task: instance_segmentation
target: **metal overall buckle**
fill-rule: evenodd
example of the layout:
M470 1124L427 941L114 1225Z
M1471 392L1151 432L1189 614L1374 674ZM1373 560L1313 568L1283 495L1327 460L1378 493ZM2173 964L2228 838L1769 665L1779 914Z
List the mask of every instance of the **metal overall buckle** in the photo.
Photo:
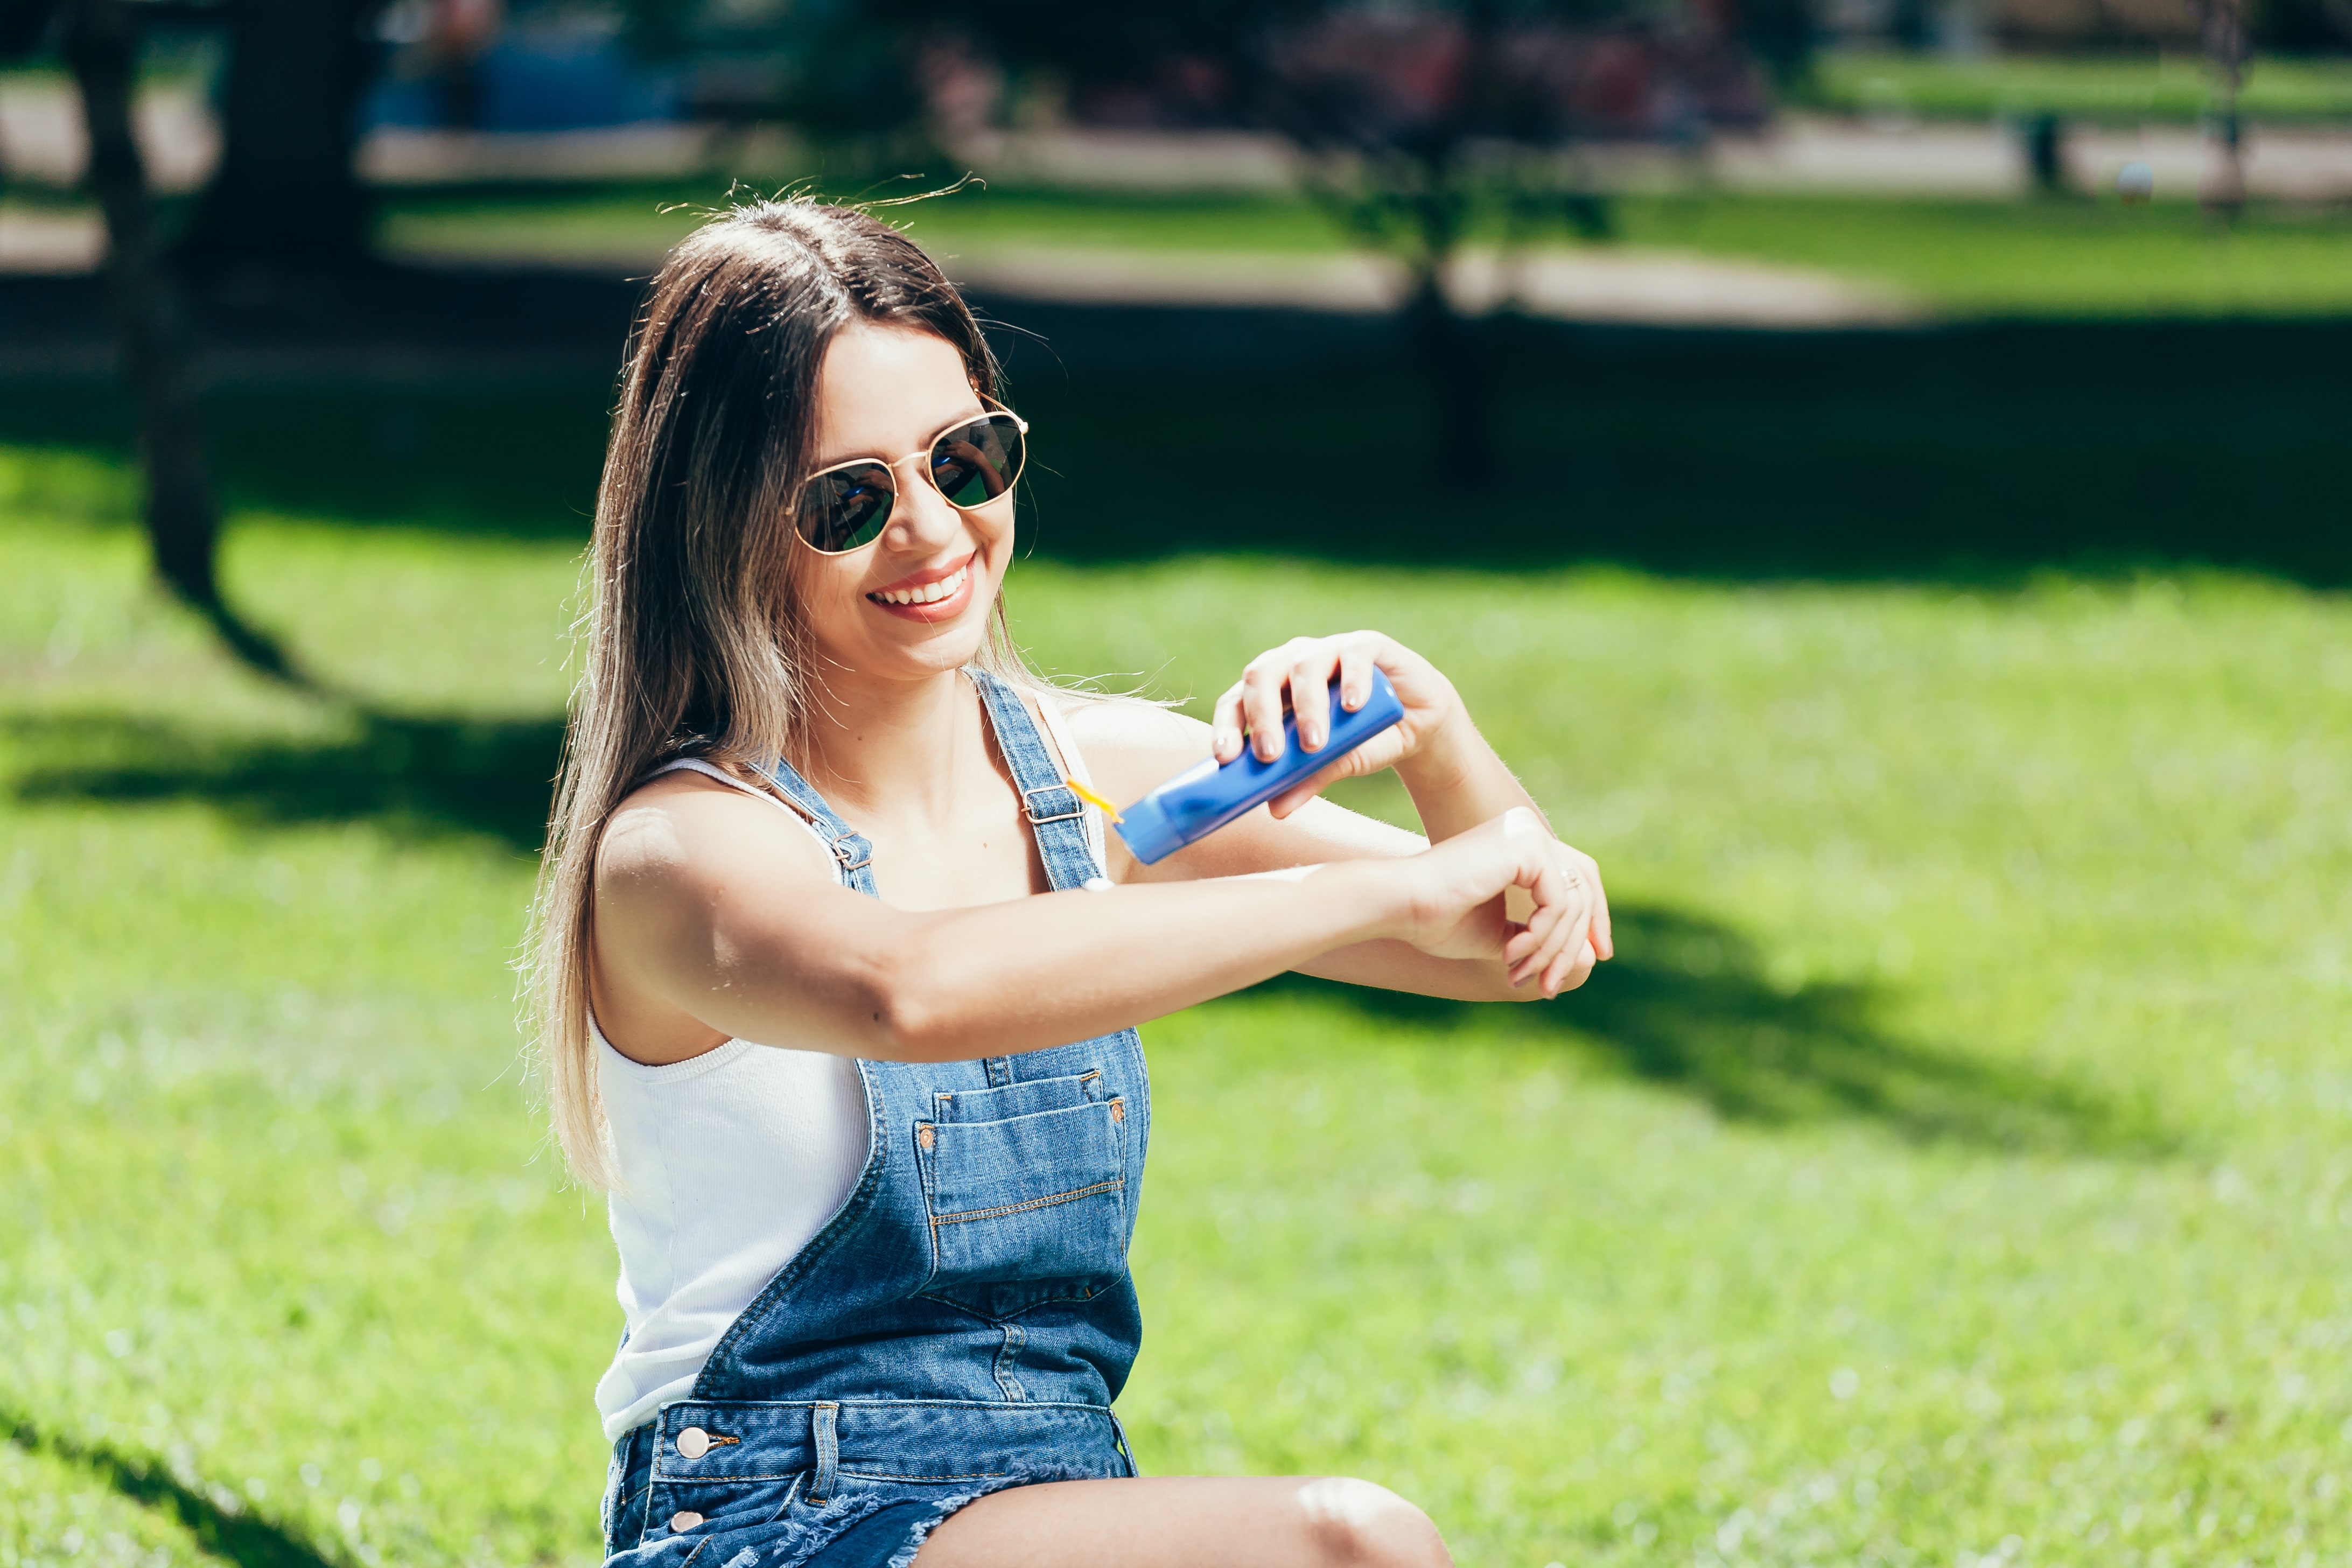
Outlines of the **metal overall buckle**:
M1080 818L1084 813L1084 803L1067 785L1059 784L1022 791L1022 796L1025 814L1033 826ZM1033 797L1057 792L1068 796L1073 804L1070 810L1052 815L1040 816L1038 806Z

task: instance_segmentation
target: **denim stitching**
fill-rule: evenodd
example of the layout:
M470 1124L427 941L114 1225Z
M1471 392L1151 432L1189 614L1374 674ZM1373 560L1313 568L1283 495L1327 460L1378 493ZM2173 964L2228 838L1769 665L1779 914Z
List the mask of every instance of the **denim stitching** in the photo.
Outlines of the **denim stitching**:
M1123 1187L1124 1180L1123 1176L1070 1192L991 1209L961 1212L943 1215L934 1215L930 1222L934 1230L942 1226L1005 1215L1054 1205Z

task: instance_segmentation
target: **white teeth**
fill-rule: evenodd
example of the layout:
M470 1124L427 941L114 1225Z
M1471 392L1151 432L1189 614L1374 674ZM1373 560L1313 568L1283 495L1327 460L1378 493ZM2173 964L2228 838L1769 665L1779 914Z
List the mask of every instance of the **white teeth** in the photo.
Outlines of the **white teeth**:
M878 592L872 596L890 604L904 605L928 604L949 598L961 587L969 570L968 566L959 570L949 577L911 589Z

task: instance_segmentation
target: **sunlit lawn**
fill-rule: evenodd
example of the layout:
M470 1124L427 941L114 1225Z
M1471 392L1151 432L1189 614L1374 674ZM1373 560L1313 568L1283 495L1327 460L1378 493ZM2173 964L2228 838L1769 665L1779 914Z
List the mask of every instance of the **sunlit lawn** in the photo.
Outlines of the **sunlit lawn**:
M1614 204L1615 247L1803 267L1882 287L1945 316L2084 316L2352 313L2352 216L2343 209L2258 205L2234 225L2217 225L2183 199L2126 208L2113 199L2015 201L1682 194L1630 195ZM884 211L927 246L950 258L1067 247L1095 252L1240 252L1262 256L1274 271L1346 248L1337 227L1307 202L1276 196L1120 196L1009 188L977 190ZM405 256L521 260L567 258L646 267L725 199L725 181L709 186L511 195L398 195L389 199L383 230L387 246Z
M1340 1470L1379 1478L1426 1502L1467 1563L2325 1563L2352 1557L2352 620L2339 597L2239 577L2042 578L2019 588L1702 584L1616 573L1448 574L1221 559L1097 570L1025 563L1012 592L1014 626L1044 667L1199 697L1256 647L1296 631L1381 625L1436 657L1568 835L1601 856L1620 912L1621 959L1585 992L1549 1006L1478 1011L1280 986L1151 1026L1159 1132L1137 1260L1150 1330L1125 1411L1148 1470ZM597 1206L561 1184L520 1085L508 965L530 878L531 812L562 693L575 547L245 513L227 556L235 590L374 715L275 692L236 672L145 588L120 472L97 458L0 455L0 1565L194 1562L203 1537L243 1563L482 1563L591 1558L603 1448L588 1392L620 1325Z
M2035 56L1988 52L1970 57L1947 52L1828 51L1816 58L1811 79L1794 95L1807 105L1848 112L1976 119L2043 111L2128 124L2147 121L2195 121L2213 106L2213 78L2208 59L2195 47L2176 46L2170 53L2147 52ZM2265 47L2248 63L2239 102L2242 113L2259 120L2352 120L2352 62L2340 56L2284 56Z

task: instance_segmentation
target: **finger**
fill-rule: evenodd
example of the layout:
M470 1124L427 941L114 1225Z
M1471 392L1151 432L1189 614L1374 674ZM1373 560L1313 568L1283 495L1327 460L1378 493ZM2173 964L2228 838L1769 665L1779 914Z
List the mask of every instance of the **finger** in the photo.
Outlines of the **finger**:
M1255 752L1261 761L1270 762L1278 759L1285 750L1283 697L1286 683L1286 666L1254 663L1244 674L1243 705Z
M1560 909L1558 917L1548 930L1542 946L1525 966L1529 975L1539 979L1549 974L1563 953L1570 952L1584 942L1589 927L1589 902L1580 898L1573 898Z
M1360 710L1370 695L1372 671L1375 667L1381 640L1368 634L1360 634L1346 640L1340 651L1339 677L1341 704L1345 710L1351 712Z
M1569 887L1553 848L1556 844L1532 811L1516 807L1499 819L1507 841L1518 852L1512 883L1527 889L1536 905L1528 924L1542 940L1537 951L1513 971L1512 982L1515 985L1529 974L1540 973L1544 964L1538 956L1546 948L1568 901Z
M1606 960L1613 957L1613 941L1607 897L1597 863L1591 856L1579 853L1582 872L1587 879L1595 901L1593 930L1593 948L1597 960Z
M1557 901L1538 907L1530 916L1527 928L1532 938L1514 967L1513 984L1539 977L1566 941L1568 924L1579 912L1574 903Z
M1339 661L1338 652L1327 642L1318 644L1294 660L1288 675L1292 710L1297 719L1300 748L1310 752L1319 750L1329 737L1330 720L1328 690Z
M1221 764L1234 760L1241 752L1245 716L1243 702L1244 684L1238 682L1218 699L1213 713L1213 754Z
M1544 942L1523 967L1530 976L1547 973L1560 952L1583 941L1589 930L1592 900L1580 877L1561 868L1556 853L1544 855L1539 861L1543 872L1530 889L1534 896L1548 902L1531 918L1530 924L1543 923Z
M1546 973L1545 986L1547 997L1552 997L1578 988L1589 979L1598 960L1598 953L1589 942L1562 954Z
M1516 986L1540 974L1549 937L1562 912L1556 909L1543 909L1536 911L1528 923L1517 928L1519 933L1506 947L1505 955L1508 967L1507 973L1511 984Z
M1556 941L1547 945L1541 967L1541 984L1547 997L1557 995L1565 970L1590 950L1590 905L1588 901L1573 917L1563 921L1556 931Z

